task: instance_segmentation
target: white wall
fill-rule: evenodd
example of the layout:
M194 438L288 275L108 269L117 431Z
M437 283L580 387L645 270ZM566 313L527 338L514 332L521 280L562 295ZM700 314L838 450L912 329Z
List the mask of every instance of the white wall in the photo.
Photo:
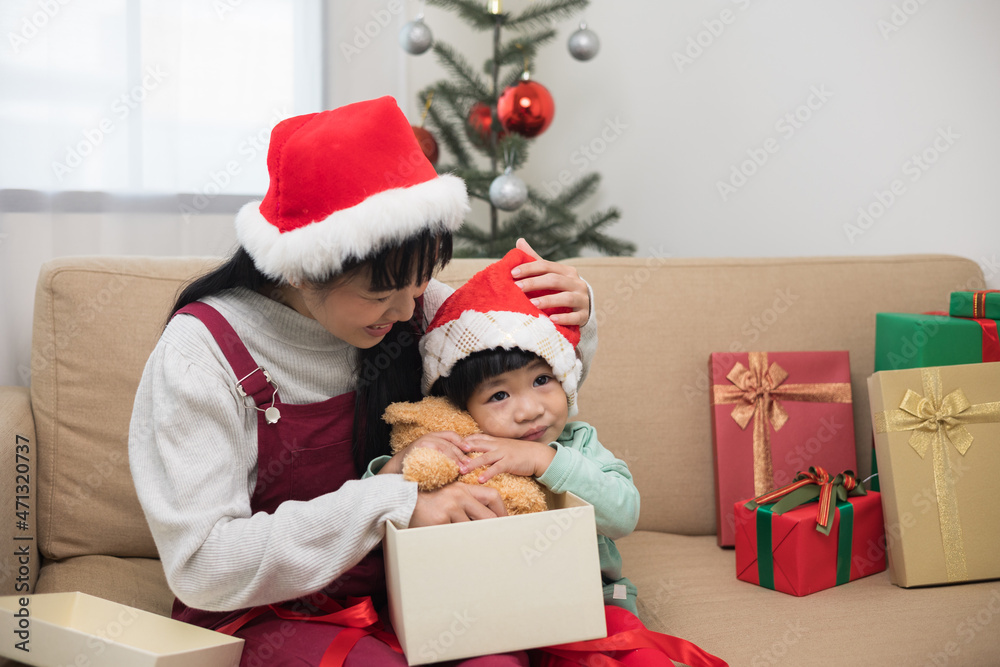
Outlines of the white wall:
M624 216L614 232L638 244L638 255L711 256L768 256L925 253L953 253L979 261L992 288L1000 287L1000 233L994 200L1000 152L1000 38L1000 4L992 0L846 0L820 3L783 0L642 1L593 2L584 17L603 42L600 54L590 62L577 62L564 46L578 19L560 21L557 41L542 49L534 68L535 79L551 91L557 104L554 124L534 143L532 157L520 176L539 188L556 183L561 172L598 171L605 180L590 208L621 207ZM387 93L396 95L414 123L421 117L415 91L445 75L432 54L408 56L395 43L399 27L419 11L421 3L410 1L350 64L336 46L393 2L352 3L350 21L339 21L340 37L330 44L329 97L335 104ZM491 33L475 33L448 12L429 6L424 15L435 36L454 45L478 67L488 55ZM745 163L749 175L723 196L718 188L752 155L764 164ZM531 0L506 0L504 7L517 12ZM933 163L919 167L912 157L925 154ZM873 213L859 223L859 206ZM799 114L798 127L784 117Z

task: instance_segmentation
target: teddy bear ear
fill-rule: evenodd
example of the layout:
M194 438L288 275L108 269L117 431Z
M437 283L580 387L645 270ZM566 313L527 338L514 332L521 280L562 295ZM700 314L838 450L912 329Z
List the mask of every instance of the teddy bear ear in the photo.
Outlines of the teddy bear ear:
M383 420L391 425L407 421L411 421L413 416L416 412L417 403L403 402L398 402L389 404L383 413Z

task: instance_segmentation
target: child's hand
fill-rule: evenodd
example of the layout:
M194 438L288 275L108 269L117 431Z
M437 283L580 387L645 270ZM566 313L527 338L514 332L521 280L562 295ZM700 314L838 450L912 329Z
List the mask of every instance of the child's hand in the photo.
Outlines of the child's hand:
M453 432L435 432L426 434L418 438L390 458L378 473L381 474L401 474L403 470L402 464L405 457L412 449L421 447L434 449L441 452L461 466L470 459L460 447L463 441L462 437Z
M553 314L549 317L554 323L564 325L584 325L590 317L590 297L587 284L579 275L575 268L542 259L523 238L517 240L516 247L537 260L513 268L512 275L523 292L531 292L541 290L552 290L556 293L532 300L535 306L543 310L560 307L569 308L573 312Z
M466 452L483 452L480 457L470 458L460 465L460 473L464 474L481 467L487 466L479 475L478 482L484 483L497 474L505 472L516 475L536 477L544 474L555 455L555 450L545 443L493 437L485 434L476 434L466 437L462 447Z
M507 512L498 492L493 488L454 483L433 491L418 492L417 502L409 523L409 527L435 525L506 516Z

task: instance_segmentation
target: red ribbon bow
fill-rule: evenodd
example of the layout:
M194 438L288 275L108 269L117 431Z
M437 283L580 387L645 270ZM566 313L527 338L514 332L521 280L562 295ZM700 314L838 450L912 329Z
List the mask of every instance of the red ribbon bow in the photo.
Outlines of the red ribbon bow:
M792 483L755 498L745 505L750 509L754 509L759 505L778 503L771 509L773 513L780 514L792 508L819 497L817 513L817 530L829 535L833 517L833 501L835 492L843 500L849 495L863 495L865 490L859 484L853 472L849 470L832 477L825 469L819 466L813 466L807 471L798 472ZM804 492L794 493L800 489L805 489ZM806 487L818 487L810 489Z

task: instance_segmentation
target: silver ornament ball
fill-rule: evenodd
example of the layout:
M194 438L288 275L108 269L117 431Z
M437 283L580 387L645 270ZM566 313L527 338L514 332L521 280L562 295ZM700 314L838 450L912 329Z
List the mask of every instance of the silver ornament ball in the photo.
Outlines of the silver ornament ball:
M527 199L527 187L523 181L508 169L502 174L493 180L489 189L489 195L491 203L498 208L505 211L513 211L521 207Z
M405 51L413 55L419 55L427 51L431 46L433 42L433 36L431 31L423 21L422 17L417 17L416 19L405 24L402 28L399 34L399 44Z
M572 56L578 60L585 61L590 59L597 55L600 47L598 35L588 28L585 23L581 23L579 29L571 35L568 41L568 48Z

